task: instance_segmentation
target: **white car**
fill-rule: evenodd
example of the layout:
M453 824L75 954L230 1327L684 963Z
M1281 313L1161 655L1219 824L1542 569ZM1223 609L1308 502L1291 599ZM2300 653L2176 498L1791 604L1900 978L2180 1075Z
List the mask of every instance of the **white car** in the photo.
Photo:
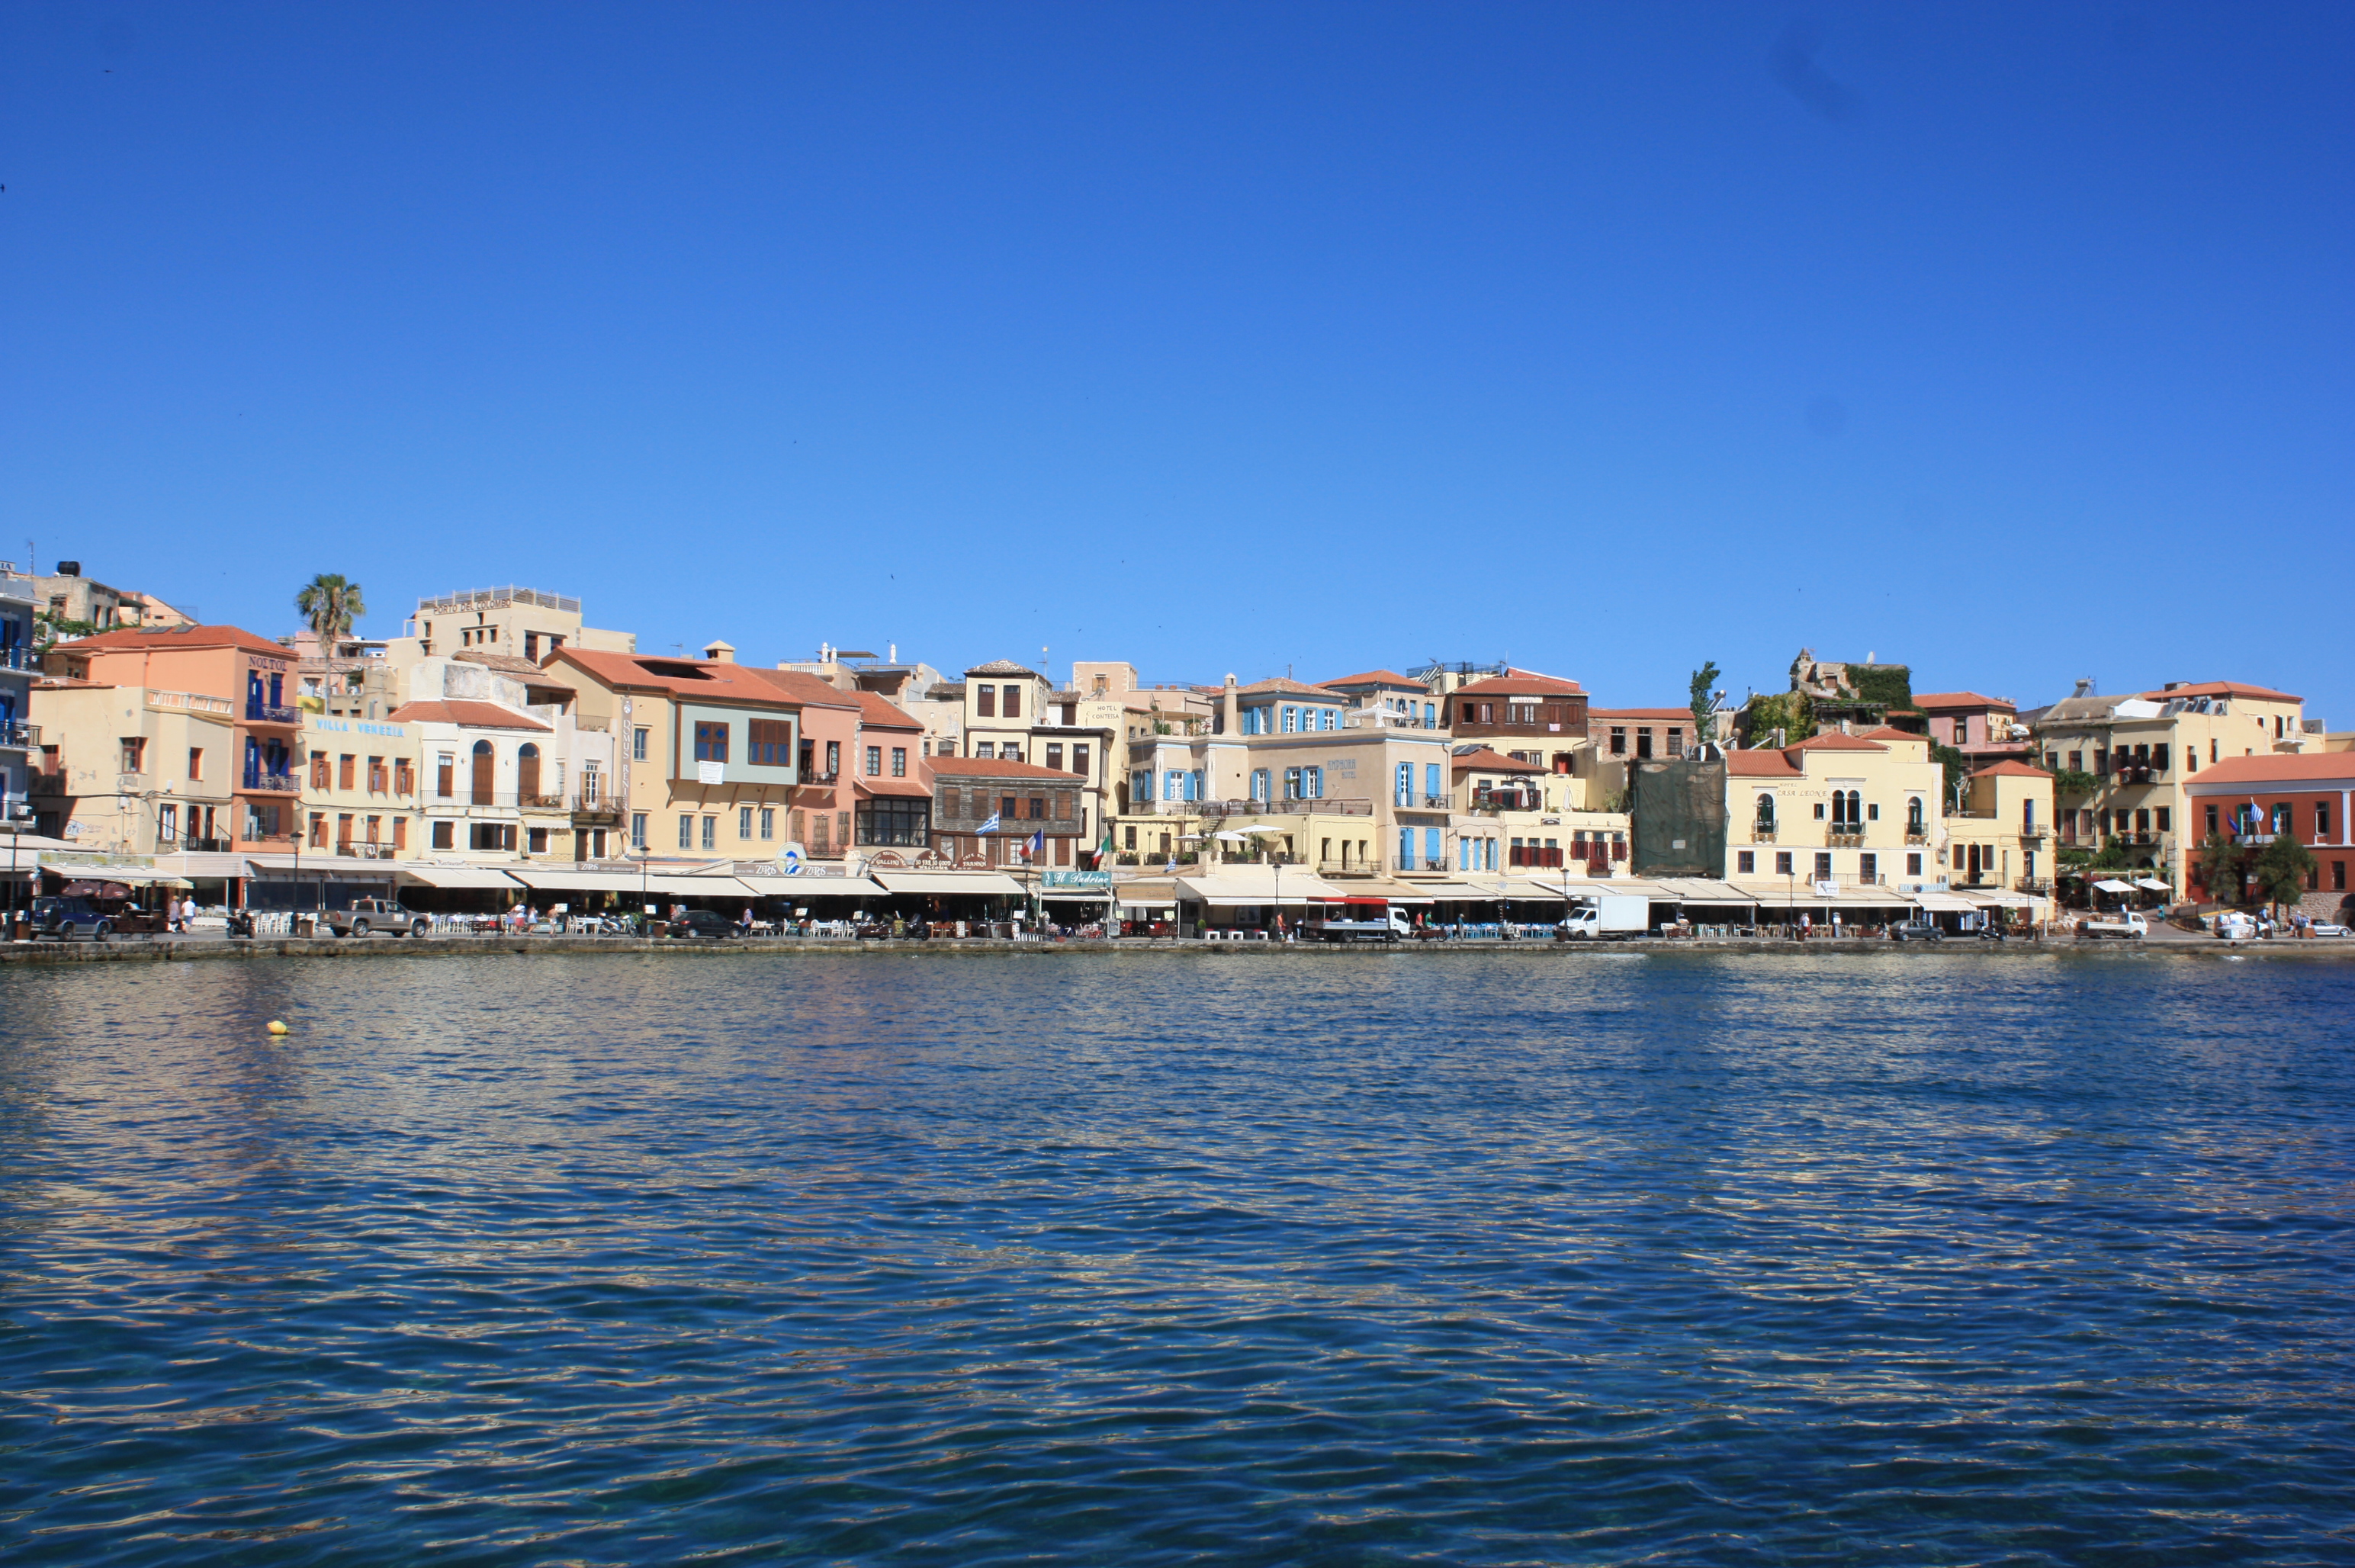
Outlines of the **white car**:
M2224 912L2213 917L2213 935L2222 940L2254 940L2258 933L2254 920L2246 914L2236 912Z
M2350 934L2350 928L2342 923L2325 922L2316 922L2310 928L2315 936L2346 937Z

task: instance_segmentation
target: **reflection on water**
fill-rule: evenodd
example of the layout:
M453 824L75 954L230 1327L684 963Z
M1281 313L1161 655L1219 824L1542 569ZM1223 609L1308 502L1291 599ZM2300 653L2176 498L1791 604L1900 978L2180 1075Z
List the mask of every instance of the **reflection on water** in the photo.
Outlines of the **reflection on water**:
M2349 1424L2352 978L2339 967L2058 957L1556 959L1502 954L1007 958L870 955L702 961L615 957L129 966L0 974L0 1543L10 1562L667 1561L705 1554L836 1562L2169 1562L2344 1560L2355 1466Z

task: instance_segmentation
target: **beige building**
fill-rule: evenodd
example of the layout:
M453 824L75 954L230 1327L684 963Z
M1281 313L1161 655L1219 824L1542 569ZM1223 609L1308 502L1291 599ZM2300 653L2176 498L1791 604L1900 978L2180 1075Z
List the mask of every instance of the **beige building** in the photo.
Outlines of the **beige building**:
M1831 731L1780 749L1739 750L1727 752L1727 879L1744 883L1789 880L1849 889L1935 890L1941 881L1943 767L1929 758L1927 739L1883 727L1860 736Z
M419 659L407 672L410 699L389 718L413 740L422 842L414 852L438 859L468 861L603 859L621 856L622 807L616 797L616 741L608 720L582 714L577 688L543 670L497 655L436 656ZM311 829L314 841L321 833L315 816Z
M112 588L82 574L78 561L60 561L52 573L18 578L16 581L34 602L40 615L51 624L84 625L98 633L128 628L165 628L194 624L191 617L150 593Z
M298 765L302 773L305 853L368 859L407 859L416 855L420 841L419 747L421 726L412 722L305 712Z
M2106 848L2116 850L2111 861L2164 880L2181 897L2187 893L2201 836L2190 817L2188 786L2201 768L2228 758L2300 754L2323 743L2321 735L2307 733L2298 696L2237 682L2170 682L2159 689L2121 698L2100 697L2086 681L2072 696L2028 717L2044 767L2056 775L2058 852L2071 865L2085 864Z
M228 850L234 832L234 766L239 754L234 706L227 698L165 688L59 678L32 688L48 761L39 791L55 819L54 834L92 850L141 855L191 850Z
M1586 877L1623 876L1629 869L1631 818L1625 813L1586 809L1585 798L1592 781L1574 773L1555 773L1543 764L1475 743L1453 747L1455 831L1454 869L1460 870L1561 870Z
M527 588L510 587L460 592L420 600L402 634L382 644L395 689L409 699L408 672L421 659L436 656L447 658L470 654L497 655L538 666L549 654L563 648L628 654L635 652L635 634L585 627L579 599Z
M2045 897L2051 893L2054 863L2053 780L2051 773L2017 761L2001 761L1972 773L1963 806L1946 815L1944 864L1950 889L1998 888Z

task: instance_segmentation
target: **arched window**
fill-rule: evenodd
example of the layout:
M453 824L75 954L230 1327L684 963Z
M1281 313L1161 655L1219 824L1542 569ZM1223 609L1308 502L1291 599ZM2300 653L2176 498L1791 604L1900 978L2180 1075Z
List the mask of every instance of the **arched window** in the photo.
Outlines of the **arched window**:
M1852 829L1860 828L1863 821L1863 814L1860 791L1851 790L1845 794L1846 810L1846 823Z
M519 804L540 795L540 754L536 743L525 742L520 746L517 758Z
M1770 793L1760 793L1756 798L1755 824L1759 829L1770 832L1775 828L1775 797Z
M1925 831L1924 805L1922 797L1909 797L1906 831L1910 834L1918 834Z
M472 751L472 805L493 805L494 769L495 765L493 749L488 741L477 741Z

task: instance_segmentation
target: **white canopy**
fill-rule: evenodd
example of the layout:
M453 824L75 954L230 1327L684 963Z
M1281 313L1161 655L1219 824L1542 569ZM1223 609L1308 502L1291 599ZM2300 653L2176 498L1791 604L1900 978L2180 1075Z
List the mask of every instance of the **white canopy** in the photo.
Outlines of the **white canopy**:
M447 867L411 862L398 863L396 869L402 877L430 887L447 890L491 890L517 891L522 885L504 871L487 867Z
M814 878L804 876L788 877L760 874L742 874L733 879L755 892L766 896L796 898L808 897L845 897L855 898L882 896L887 891L876 881L864 878Z
M537 891L635 892L640 887L640 874L634 871L575 869L549 869L538 866L518 867L508 874L524 885Z
M2171 886L2168 882L2149 878L2137 878L2135 882L2135 886L2146 890L2163 892L2171 891Z
M1926 912L1959 913L1976 912L1980 906L1970 900L1953 893L1924 891L1912 895L1913 901Z
M1299 903L1340 898L1343 891L1304 869L1250 864L1219 867L1214 873L1178 878L1177 884L1180 897L1218 908L1227 908Z
M1019 896L1024 891L1021 883L1007 874L993 871L943 871L922 872L880 871L873 879L890 893L946 896L964 895Z
M2115 892L2126 892L2133 891L2133 885L2126 881L2115 879L2105 879L2094 883L2095 887L2102 891Z

